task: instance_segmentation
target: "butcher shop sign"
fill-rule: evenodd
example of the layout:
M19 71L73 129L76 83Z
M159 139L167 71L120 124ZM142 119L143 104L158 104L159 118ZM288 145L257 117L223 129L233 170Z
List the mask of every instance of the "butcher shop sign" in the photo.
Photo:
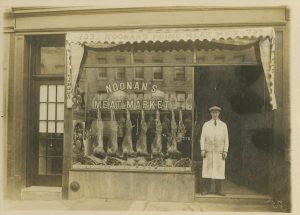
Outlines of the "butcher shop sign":
M122 82L118 83L106 84L106 93L99 93L95 95L92 101L92 108L95 109L118 110L122 109L135 110L155 110L157 109L162 110L166 110L170 107L168 98L168 94L164 93L164 92L157 89L158 87L157 85L145 82Z

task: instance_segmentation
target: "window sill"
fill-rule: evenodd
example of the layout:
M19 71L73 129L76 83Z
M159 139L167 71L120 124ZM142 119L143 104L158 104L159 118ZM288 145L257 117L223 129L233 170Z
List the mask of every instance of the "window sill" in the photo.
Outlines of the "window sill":
M104 171L129 172L141 172L160 173L192 173L192 168L190 167L161 167L141 166L130 166L120 165L116 166L100 165L86 165L76 164L72 166L71 171Z

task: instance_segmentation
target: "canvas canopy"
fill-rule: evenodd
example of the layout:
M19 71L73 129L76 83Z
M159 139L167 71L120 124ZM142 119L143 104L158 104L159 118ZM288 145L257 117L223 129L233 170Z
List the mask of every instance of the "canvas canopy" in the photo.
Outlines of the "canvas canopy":
M132 44L135 43L161 42L200 41L200 42L205 40L216 43L238 46L253 45L258 43L259 47L261 61L265 76L267 86L270 97L270 101L273 110L277 108L274 89L275 57L275 32L273 27L261 27L259 28L220 28L216 29L198 28L182 28L160 29L145 29L123 30L119 30L92 32L73 32L67 33L66 38L67 64L66 86L67 102L67 107L71 108L73 104L72 100L84 52L84 48L85 46L93 48L109 48L128 43Z

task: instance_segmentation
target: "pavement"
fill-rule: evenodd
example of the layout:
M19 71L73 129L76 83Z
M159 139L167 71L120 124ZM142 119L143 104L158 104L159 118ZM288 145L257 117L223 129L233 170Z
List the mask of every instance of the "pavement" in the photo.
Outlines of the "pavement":
M191 202L187 203L181 202L154 202L146 201L124 200L100 199L83 198L76 200L50 200L46 201L38 200L2 200L0 214L2 210L6 214L21 211L25 212L44 211L54 212L63 211L127 211L138 212L142 211L153 212L177 212L175 211L184 212L274 212L279 210L274 209L271 204L229 204L225 202Z

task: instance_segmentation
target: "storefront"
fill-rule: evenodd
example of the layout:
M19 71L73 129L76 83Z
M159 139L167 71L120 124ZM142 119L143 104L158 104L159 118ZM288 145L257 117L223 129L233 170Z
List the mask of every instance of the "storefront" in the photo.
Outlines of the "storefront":
M85 197L150 200L159 201L193 201L195 194L201 191L201 164L199 139L203 123L209 119L208 107L219 104L223 109L221 118L229 125L230 148L226 168L226 177L229 182L272 197L277 200L289 201L289 80L287 46L288 22L285 8L229 8L219 9L187 8L170 8L82 9L12 9L14 24L7 32L10 54L7 63L9 68L8 83L8 95L20 95L8 97L7 144L7 195L14 199L27 186L62 186L64 198L73 199ZM241 17L238 23L231 16ZM271 16L266 19L265 12ZM59 24L56 19L63 20Z

